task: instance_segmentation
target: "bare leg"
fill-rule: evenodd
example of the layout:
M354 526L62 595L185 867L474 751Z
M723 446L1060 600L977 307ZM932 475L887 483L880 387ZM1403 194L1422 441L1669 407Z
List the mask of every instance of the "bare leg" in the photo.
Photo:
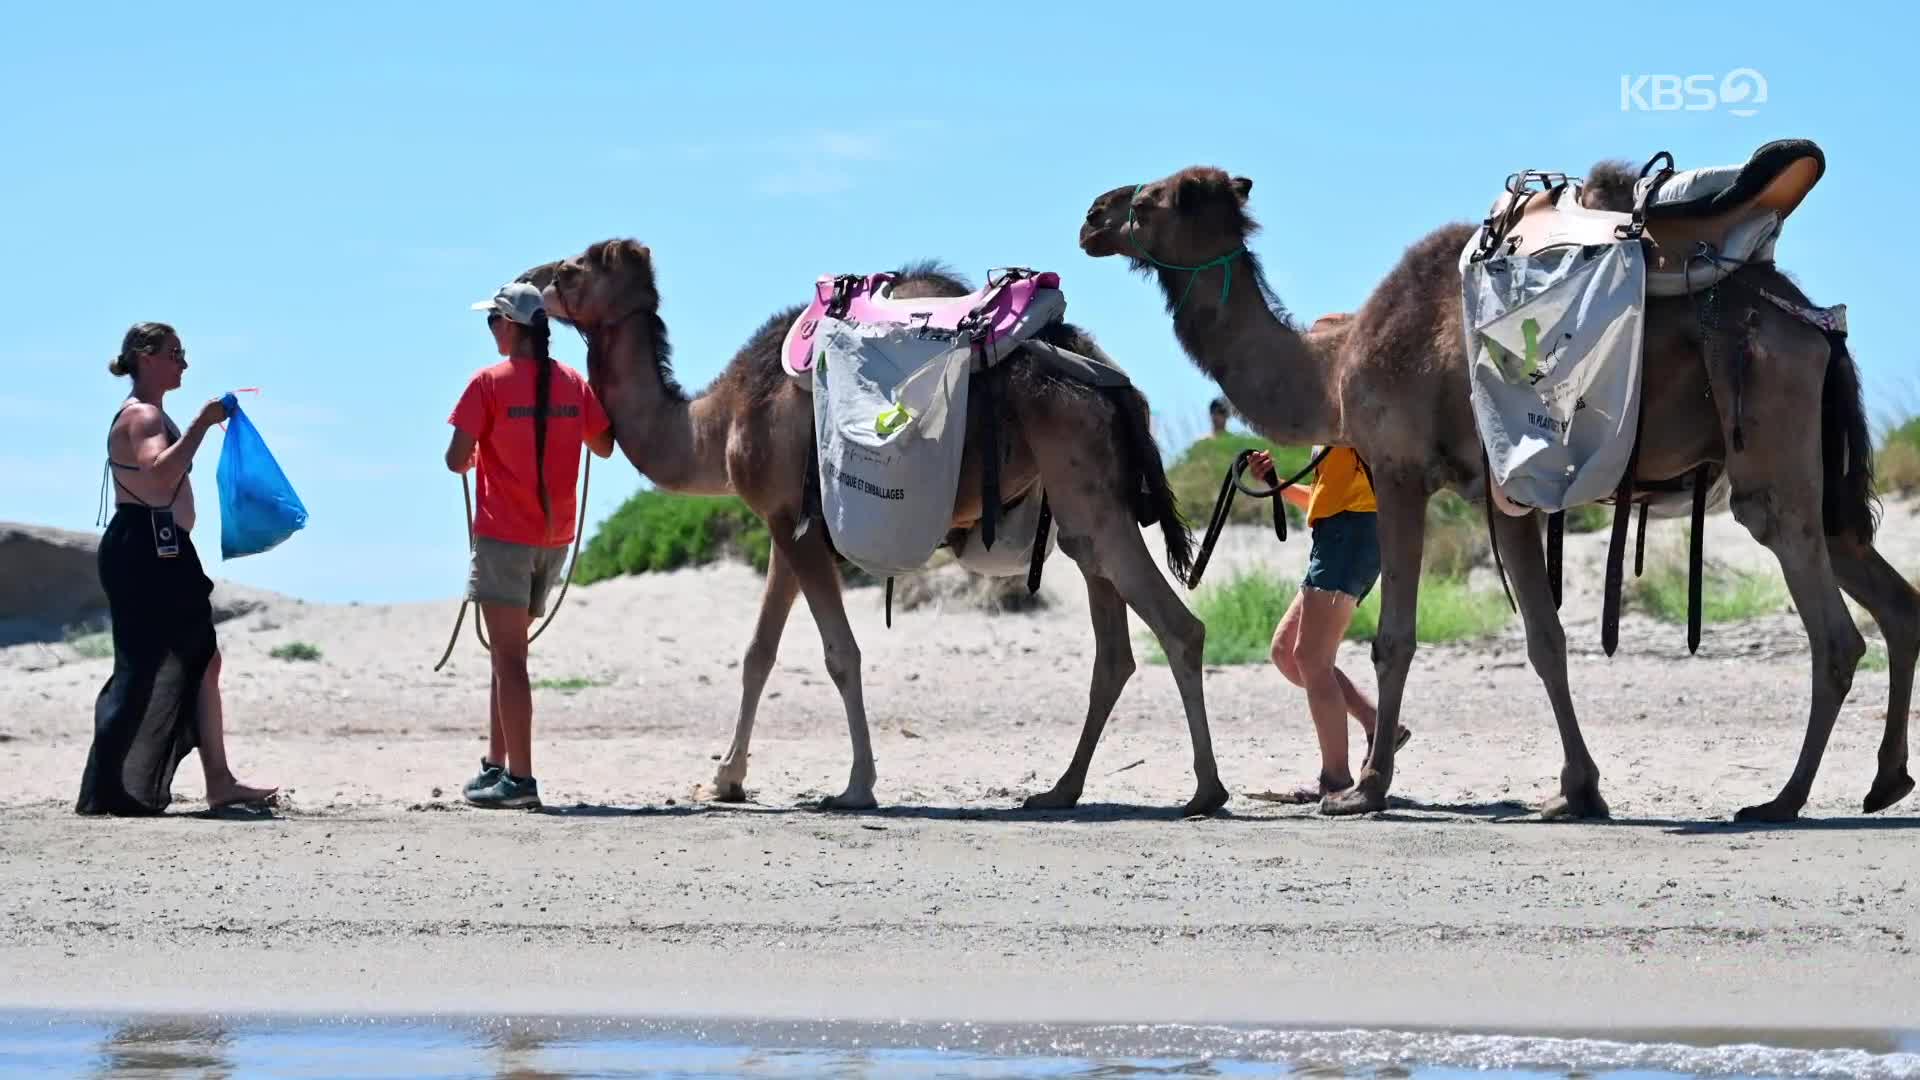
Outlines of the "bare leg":
M1546 689L1555 718L1564 756L1560 794L1548 800L1541 809L1542 819L1606 818L1610 812L1599 791L1599 771L1587 748L1575 714L1567 668L1565 634L1552 598L1538 518L1515 517L1493 510L1492 515L1503 560L1526 631L1529 661Z
M498 678L490 673L490 691L489 702L490 724L488 747L486 762L504 767L506 750L505 734L501 719L499 688Z
M776 546L770 554L768 571L759 618L742 666L742 690L734 735L726 756L717 769L714 781L715 798L720 801L738 802L746 800L744 782L748 771L750 743L759 701L776 659L783 632L799 589L799 583L788 557Z
M1375 735L1369 760L1355 786L1322 802L1322 813L1341 816L1384 810L1391 783L1403 692L1416 647L1415 627L1428 492L1420 482L1423 466L1403 470L1383 461L1374 467L1381 553L1381 617L1372 650L1379 688Z
M1295 659L1295 655L1303 609L1304 590L1297 590L1275 631L1270 650L1270 658L1282 675L1290 684L1304 688L1305 684Z
M506 605L482 604L481 609L489 631L493 672L504 743L504 764L508 774L523 779L534 777L531 748L532 707L530 682L527 667L527 640L531 618L526 608Z
M1303 587L1298 596L1302 607L1293 659L1307 694L1309 710L1320 748L1321 761L1319 779L1324 794L1344 790L1353 784L1348 758L1347 703L1336 675L1334 661L1340 641L1357 603L1350 595Z
M198 691L197 728L199 751L205 779L209 807L215 809L232 804L261 801L276 793L278 788L257 788L242 784L235 777L228 764L224 742L223 708L218 683L222 665L222 655L217 649L206 670Z
M1125 602L1110 583L1091 573L1085 575L1096 648L1087 712L1080 737L1068 769L1049 792L1032 796L1023 803L1023 808L1038 810L1069 809L1076 805L1084 790L1085 779L1097 744L1114 705L1135 668L1128 628Z
M864 705L860 675L861 652L845 613L838 572L824 538L824 530L817 525L796 541L792 538L793 520L777 515L767 521L775 543L783 547L820 631L828 674L840 692L846 711L853 757L848 784L843 794L822 800L824 809L869 809L878 805L872 791L877 777Z
M1879 750L1877 775L1863 804L1864 813L1875 813L1897 803L1914 789L1915 783L1908 770L1908 719L1917 658L1920 654L1920 596L1874 548L1857 545L1851 538L1828 538L1831 565L1842 587L1872 614L1886 641L1889 664L1889 695L1883 739Z

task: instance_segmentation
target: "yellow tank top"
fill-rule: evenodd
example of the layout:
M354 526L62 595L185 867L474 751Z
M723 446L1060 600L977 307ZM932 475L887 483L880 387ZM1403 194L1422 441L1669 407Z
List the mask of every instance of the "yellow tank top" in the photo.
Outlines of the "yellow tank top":
M1330 451L1317 469L1307 509L1308 524L1345 511L1378 512L1374 494L1364 472L1360 468L1358 455L1352 448L1336 447Z

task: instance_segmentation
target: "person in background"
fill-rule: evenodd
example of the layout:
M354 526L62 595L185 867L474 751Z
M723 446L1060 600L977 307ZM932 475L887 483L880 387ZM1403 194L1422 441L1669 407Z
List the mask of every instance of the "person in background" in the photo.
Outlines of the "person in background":
M1210 402L1209 411L1212 437L1218 437L1226 433L1226 429L1231 415L1229 404L1224 397L1217 397Z
M110 478L115 503L97 548L98 573L109 604L114 668L95 700L94 730L75 811L83 815L142 816L160 814L170 805L174 772L190 751L199 750L210 810L269 800L278 790L241 784L227 762L219 678L222 666L210 601L213 582L206 576L190 534L196 522L191 466L208 430L227 416L219 398L206 402L183 433L162 408L165 394L180 387L189 362L176 330L164 323L143 321L128 330L109 373L131 379L131 389L110 423L101 494L103 512Z
M488 808L532 808L541 805L531 754L532 705L526 646L531 622L545 613L548 593L557 582L576 531L576 487L582 443L604 459L615 447L609 419L587 381L576 371L550 357L550 325L540 291L528 284L514 281L472 308L485 312L500 361L472 376L448 420L454 429L444 460L453 472L479 471L467 599L478 604L491 644L489 747L478 774L462 789L467 802Z

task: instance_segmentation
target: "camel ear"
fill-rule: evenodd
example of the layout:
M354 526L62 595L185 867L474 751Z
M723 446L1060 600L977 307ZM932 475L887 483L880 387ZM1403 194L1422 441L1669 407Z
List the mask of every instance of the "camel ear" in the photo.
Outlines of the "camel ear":
M624 242L624 246L628 255L642 262L650 262L650 249L645 245L637 241L629 240Z
M1231 184L1239 201L1243 204L1247 201L1253 182L1250 178L1242 177L1232 177Z
M1197 178L1189 176L1181 179L1174 191L1173 203L1174 209L1189 209L1199 205L1205 196L1205 185Z

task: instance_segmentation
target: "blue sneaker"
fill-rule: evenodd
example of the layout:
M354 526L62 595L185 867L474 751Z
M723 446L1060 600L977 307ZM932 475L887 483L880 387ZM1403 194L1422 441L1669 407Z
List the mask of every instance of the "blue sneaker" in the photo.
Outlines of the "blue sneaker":
M504 772L492 785L466 794L466 800L474 806L486 808L539 808L541 804L536 780L532 777L518 778Z
M493 786L504 773L504 765L490 763L483 755L480 772L463 786L463 795L470 798L476 792Z

